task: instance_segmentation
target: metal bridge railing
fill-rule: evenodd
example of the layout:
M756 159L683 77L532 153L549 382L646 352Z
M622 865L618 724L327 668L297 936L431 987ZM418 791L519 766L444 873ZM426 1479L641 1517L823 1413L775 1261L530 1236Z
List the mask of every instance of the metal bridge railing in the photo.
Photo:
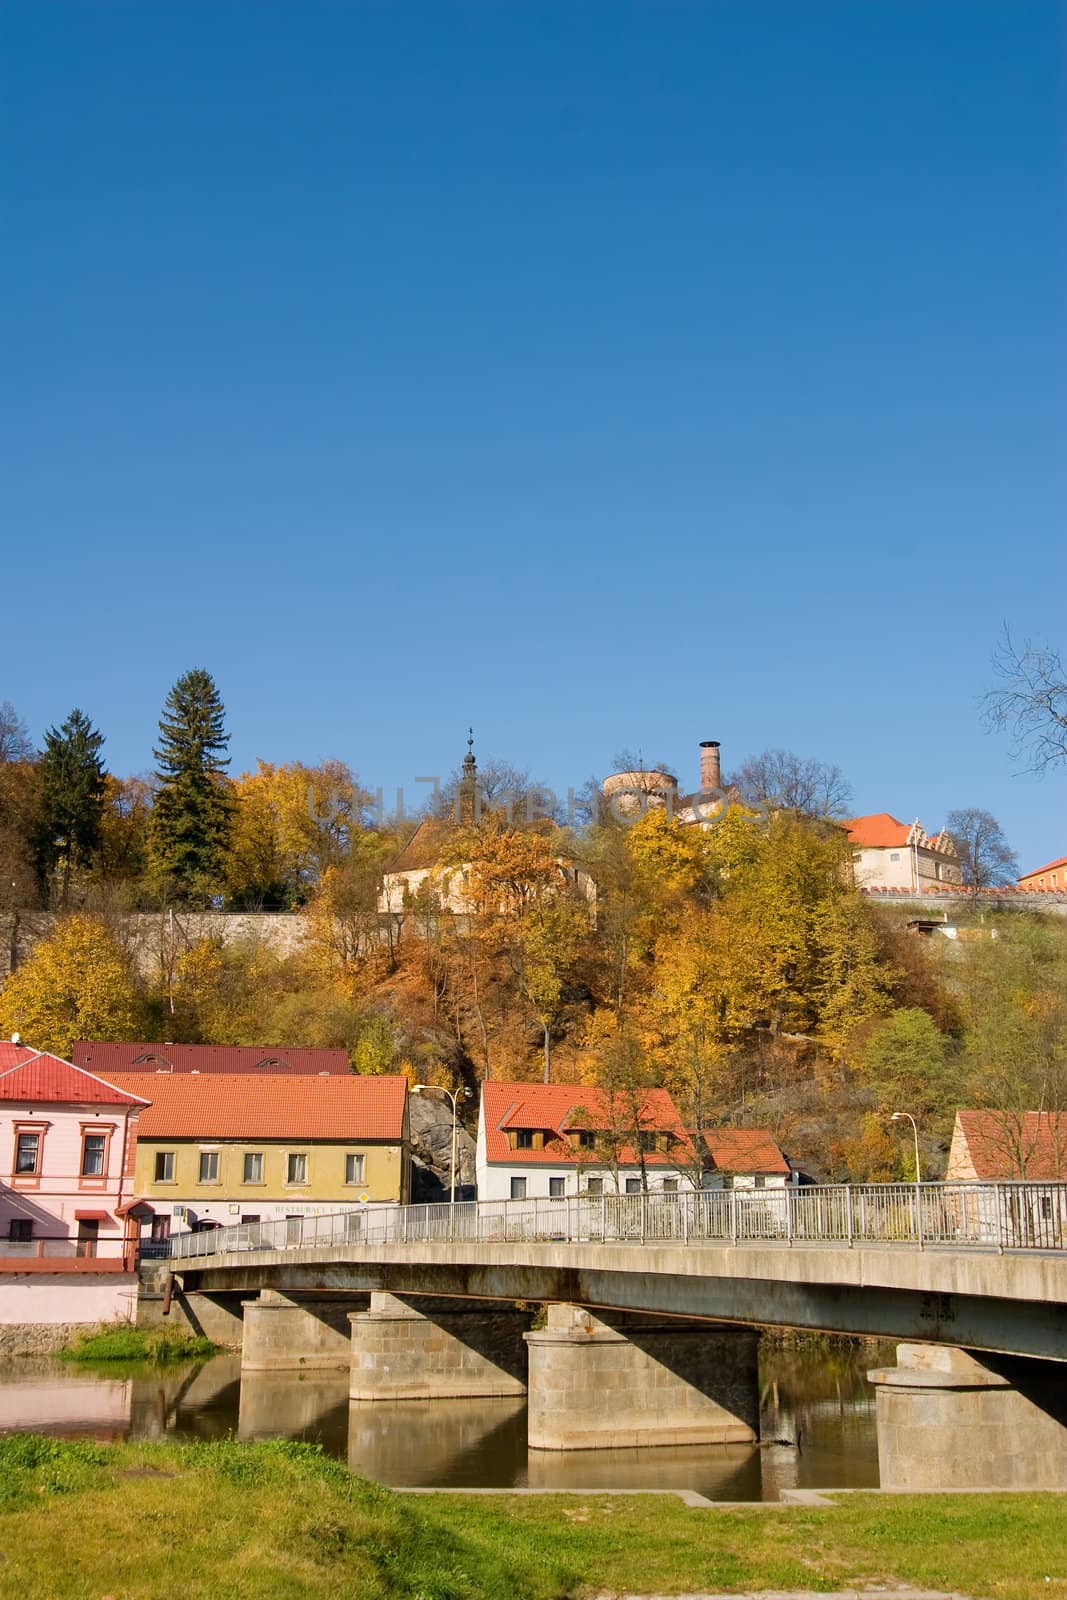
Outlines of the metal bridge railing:
M164 1247L170 1259L187 1259L233 1252L408 1243L595 1242L623 1246L717 1242L740 1245L767 1242L792 1246L865 1245L1020 1251L1061 1251L1067 1248L1067 1182L847 1185L595 1196L584 1194L560 1198L369 1207L340 1213L238 1225L172 1236Z

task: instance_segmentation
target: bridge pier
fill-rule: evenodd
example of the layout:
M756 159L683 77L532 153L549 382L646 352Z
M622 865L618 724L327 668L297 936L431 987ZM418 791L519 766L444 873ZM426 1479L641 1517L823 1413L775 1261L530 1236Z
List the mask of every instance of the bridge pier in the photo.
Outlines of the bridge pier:
M369 1310L350 1315L351 1400L429 1400L467 1397L520 1396L526 1393L526 1363L523 1335L529 1324L529 1314L510 1305L429 1296L411 1297L376 1291L371 1293Z
M1067 1365L1057 1362L973 1354L948 1346L899 1344L896 1368L878 1369L867 1374L877 1390L876 1410L880 1479L882 1489L1064 1488L1067 1484Z
M550 1305L545 1329L525 1335L529 1351L528 1443L531 1448L554 1450L748 1443L758 1439L757 1332L745 1328L625 1315L602 1315L571 1304Z
M352 1295L343 1299L306 1297L296 1298L271 1289L262 1289L257 1299L244 1301L244 1331L242 1349L242 1371L309 1370L347 1367L350 1357L348 1320L353 1302Z

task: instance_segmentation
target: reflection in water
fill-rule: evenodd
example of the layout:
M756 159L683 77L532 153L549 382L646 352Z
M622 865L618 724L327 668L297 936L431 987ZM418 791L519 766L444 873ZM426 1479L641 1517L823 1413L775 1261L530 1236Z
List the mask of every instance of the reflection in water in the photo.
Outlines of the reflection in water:
M130 1377L85 1372L49 1360L14 1362L0 1368L0 1428L90 1434L102 1438L296 1438L317 1442L361 1475L394 1485L431 1487L690 1488L714 1499L771 1500L787 1487L867 1487L878 1483L873 1394L864 1376L868 1367L892 1363L892 1356L873 1348L804 1346L791 1350L767 1346L761 1354L762 1448L743 1445L574 1452L527 1451L525 1402L509 1398L380 1403L348 1400L348 1371L241 1374L239 1355L222 1354L201 1365Z

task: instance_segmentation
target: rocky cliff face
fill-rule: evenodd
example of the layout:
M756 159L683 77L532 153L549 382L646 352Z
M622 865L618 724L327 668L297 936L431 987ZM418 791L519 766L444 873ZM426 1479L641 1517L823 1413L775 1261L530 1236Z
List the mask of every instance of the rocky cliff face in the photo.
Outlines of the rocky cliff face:
M451 1105L441 1097L410 1096L409 1113L413 1158L413 1200L417 1203L447 1202L450 1197L452 1121ZM472 1199L474 1195L476 1141L461 1122L457 1130L457 1199Z

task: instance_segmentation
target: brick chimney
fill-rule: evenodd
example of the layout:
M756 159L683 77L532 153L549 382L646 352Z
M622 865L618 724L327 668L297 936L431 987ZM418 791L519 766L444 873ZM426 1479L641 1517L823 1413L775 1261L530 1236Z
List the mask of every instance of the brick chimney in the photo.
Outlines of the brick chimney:
M720 742L714 740L701 741L700 787L703 792L721 789Z

